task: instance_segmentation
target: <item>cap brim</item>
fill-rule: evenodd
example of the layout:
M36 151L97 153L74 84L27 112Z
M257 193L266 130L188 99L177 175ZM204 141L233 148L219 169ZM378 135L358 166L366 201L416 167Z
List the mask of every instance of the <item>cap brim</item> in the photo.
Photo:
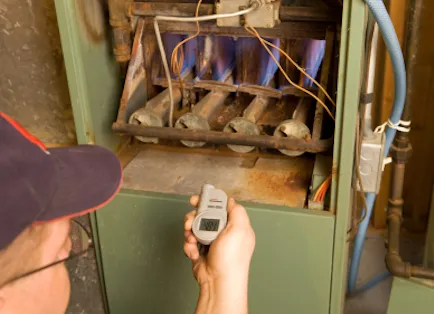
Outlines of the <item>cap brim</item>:
M57 167L57 188L49 205L46 209L37 219L38 222L43 222L77 217L94 211L108 204L120 190L122 182L122 168L119 160L112 152L99 146L81 145L68 148L54 148L48 150Z

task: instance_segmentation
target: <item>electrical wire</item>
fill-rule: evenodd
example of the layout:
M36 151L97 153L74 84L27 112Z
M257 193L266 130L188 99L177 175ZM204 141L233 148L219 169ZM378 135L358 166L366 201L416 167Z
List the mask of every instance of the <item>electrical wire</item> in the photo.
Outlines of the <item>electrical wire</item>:
M334 107L336 107L336 103L335 102L323 86L316 80L311 76L301 67L284 51L279 48L273 44L269 42L268 41L268 45L276 49L279 49L282 54L304 75L312 81L324 94L327 97Z
M324 202L325 196L331 184L332 176L332 174L331 173L318 188L315 194L314 193L313 201L322 203Z
M259 5L258 1L253 1L250 7L233 13L220 14L216 14L197 17L184 17L162 16L156 16L154 19L154 28L156 36L157 42L160 52L163 66L168 83L169 95L170 101L169 124L170 127L173 127L174 100L173 93L173 89L169 65L167 60L167 56L165 52L164 45L162 39L158 21L186 22L197 22L205 21L228 18L240 16L245 15L255 10Z
M360 157L361 151L362 139L361 133L364 127L364 114L357 118L356 127L356 140L355 163L355 167L356 177L359 188L361 194L363 206L363 212L361 217L355 226L352 226L347 232L347 234L352 234L353 228L357 228L366 218L367 214L366 210L367 206L367 201L366 196L364 190L361 174L360 165ZM354 210L358 210L355 207ZM356 189L358 187L353 187ZM347 240L350 241L351 239Z
M263 39L266 44L271 47L280 51L282 55L284 55L287 59L289 61L304 75L308 78L320 89L333 105L334 106L336 107L336 103L328 93L324 87L319 83L311 76L295 61L284 51L279 47L270 42Z
M281 49L273 44L262 38L255 28L249 25L247 20L245 26L246 31L257 38L269 54L276 64L281 72L289 83L298 89L304 92L312 97L320 103L332 119L335 120L334 116L326 104L314 94L308 90L297 84L291 80L291 79L276 58L272 52L268 47L268 45L280 51L284 55L289 58L289 56Z
M182 85L181 71L182 71L184 60L184 51L182 46L189 41L199 36L200 32L200 25L198 20L200 7L203 0L199 0L197 5L195 14L197 31L196 32L196 33L185 39L176 45L176 46L173 50L171 58L171 64L172 72L177 74L179 80L181 92L183 90ZM179 57L178 59L178 55L179 53Z

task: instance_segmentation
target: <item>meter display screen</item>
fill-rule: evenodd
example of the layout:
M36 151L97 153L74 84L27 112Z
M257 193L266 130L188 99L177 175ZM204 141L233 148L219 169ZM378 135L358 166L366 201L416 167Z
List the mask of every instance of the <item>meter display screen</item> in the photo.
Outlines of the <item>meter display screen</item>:
M201 219L199 230L204 231L218 231L220 220L218 219Z

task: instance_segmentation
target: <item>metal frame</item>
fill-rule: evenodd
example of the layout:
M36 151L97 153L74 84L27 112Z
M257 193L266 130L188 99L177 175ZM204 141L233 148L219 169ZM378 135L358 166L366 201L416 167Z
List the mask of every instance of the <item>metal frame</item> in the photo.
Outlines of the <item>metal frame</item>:
M322 134L324 115L324 108L317 102L313 128L313 141L310 137L305 139L274 138L270 136L259 135L255 136L244 134L230 134L212 131L192 132L188 130L172 130L168 128L154 129L137 125L128 125L129 115L144 105L143 99L155 96L155 86L167 87L167 80L156 76L154 58L159 58L157 51L154 35L153 16L158 14L171 15L175 14L181 10L188 12L195 9L195 4L179 3L169 5L164 3L133 2L130 10L132 15L138 16L134 41L131 53L131 58L120 104L117 121L112 127L115 132L148 138L156 138L174 140L195 141L200 140L212 144L229 144L256 147L285 149L303 152L324 152L329 150L332 139L322 140ZM321 12L316 8L308 7L304 8L288 6L284 6L281 11L280 18L285 22L277 27L270 29L258 29L263 36L281 38L286 48L286 41L301 38L317 38L326 40L326 51L322 67L321 84L327 88L333 73L337 71L337 65L334 61L333 55L335 48L337 19L339 10L325 10ZM190 95L207 91L221 91L225 93L249 94L255 96L262 96L271 99L280 99L285 95L293 95L299 97L305 97L304 93L291 86L287 86L281 90L269 87L246 84L237 85L205 80L199 81L184 79L182 85L185 91ZM251 36L242 28L232 28L218 27L215 21L201 24L201 36L210 33L221 35L239 35L243 37ZM188 34L196 31L196 26L192 23L175 23L162 21L159 28L163 32L168 31L172 33ZM213 12L213 4L204 4L201 9L205 15ZM311 88L312 92L317 94L319 98L325 102L326 98L324 93L315 88ZM176 87L181 85L178 81L172 79L172 85ZM238 61L237 69L243 70L242 61ZM244 57L237 60L245 60L249 58L249 50ZM313 31L311 26L316 24L317 29ZM284 23L293 23L291 27ZM200 59L200 52L196 58Z
M344 1L341 40L337 108L334 150L331 210L336 213L335 233L333 259L333 267L331 281L332 285L331 294L330 313L342 313L345 298L348 254L347 232L352 209L352 202L351 198L354 160L354 155L357 111L358 111L362 71L362 67L364 40L364 31L366 7L362 0Z
M112 49L109 41L93 42L88 41L85 26L78 23L80 11L75 7L75 1L56 0L55 4L66 70L68 74L68 85L76 129L78 144L98 144L117 151L121 144L120 137L110 132L110 126L116 116L117 104L121 90L119 79L119 68L111 53ZM108 314L108 309L98 230L96 215L90 213L92 232L94 236L95 250L105 309ZM86 70L93 66L101 69L99 73ZM102 89L106 93L97 93L93 91ZM99 115L102 111L104 115Z
M336 213L332 276L331 280L330 313L341 313L343 307L348 251L346 240L346 235L351 208L351 189L354 149L355 124L359 98L359 92L361 76L361 64L364 38L363 29L365 14L365 7L362 0L346 0L344 4L340 56L339 81L335 138L334 159L333 166L335 171L332 188L332 211ZM76 11L72 1L56 0L56 5L66 67L78 138L79 143L96 143L117 151L120 142L119 138L110 132L110 123L116 119L117 101L121 89L117 64L110 53L111 48L107 42L97 44L87 42L81 26L77 21ZM98 266L101 276L102 284L104 289L104 275L99 250L98 253ZM97 232L97 220L93 215L92 224ZM86 71L91 66L100 71ZM98 247L98 236L95 243Z

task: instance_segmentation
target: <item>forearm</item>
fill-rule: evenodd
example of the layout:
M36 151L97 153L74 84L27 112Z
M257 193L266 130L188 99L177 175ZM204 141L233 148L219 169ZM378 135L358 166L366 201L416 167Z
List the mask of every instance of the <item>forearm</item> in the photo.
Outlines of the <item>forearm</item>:
M200 288L200 292L196 314L248 314L248 279L247 278L240 280L233 280L233 282L225 281L216 281L203 284Z

